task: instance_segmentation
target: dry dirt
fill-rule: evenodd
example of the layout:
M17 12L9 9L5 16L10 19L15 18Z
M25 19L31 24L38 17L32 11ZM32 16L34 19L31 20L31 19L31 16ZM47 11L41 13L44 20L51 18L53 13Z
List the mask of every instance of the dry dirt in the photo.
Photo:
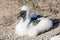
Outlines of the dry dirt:
M41 34L37 37L33 38L27 37L17 37L19 36L15 35L14 30L15 26L18 22L19 18L17 18L17 15L20 11L20 7L24 5L26 5L30 6L31 10L32 13L36 13L34 12L41 14L39 15L47 16L47 18L54 19L60 19L60 0L0 0L0 40L48 40L49 38L58 34L60 34L60 25L56 26L58 27L47 32Z

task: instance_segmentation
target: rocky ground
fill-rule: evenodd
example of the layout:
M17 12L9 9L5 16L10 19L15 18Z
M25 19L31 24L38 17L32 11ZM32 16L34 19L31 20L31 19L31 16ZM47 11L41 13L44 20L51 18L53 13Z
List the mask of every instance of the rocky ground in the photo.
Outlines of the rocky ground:
M36 13L34 12L41 14L39 15L47 16L47 18L54 19L60 19L60 0L0 0L0 40L48 40L49 38L58 34L60 34L60 24L54 29L51 30L47 32L41 34L37 37L33 38L27 37L17 37L19 36L15 35L14 30L15 26L18 22L19 18L17 18L17 15L20 11L20 7L24 5L26 5L30 6L31 10L32 13Z

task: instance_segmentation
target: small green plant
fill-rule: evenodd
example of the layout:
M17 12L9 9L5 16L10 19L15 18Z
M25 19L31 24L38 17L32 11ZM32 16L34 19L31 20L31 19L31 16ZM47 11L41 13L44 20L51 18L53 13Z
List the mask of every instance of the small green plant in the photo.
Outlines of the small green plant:
M28 2L31 2L33 0L28 0Z

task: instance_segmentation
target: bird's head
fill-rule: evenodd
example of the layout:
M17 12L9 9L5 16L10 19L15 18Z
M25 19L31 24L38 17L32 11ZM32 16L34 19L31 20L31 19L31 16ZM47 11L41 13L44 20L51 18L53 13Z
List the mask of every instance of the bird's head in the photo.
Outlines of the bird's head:
M29 17L30 13L29 15L30 11L29 7L24 5L24 6L21 7L21 10L19 14L18 13L18 17L22 17L23 19Z

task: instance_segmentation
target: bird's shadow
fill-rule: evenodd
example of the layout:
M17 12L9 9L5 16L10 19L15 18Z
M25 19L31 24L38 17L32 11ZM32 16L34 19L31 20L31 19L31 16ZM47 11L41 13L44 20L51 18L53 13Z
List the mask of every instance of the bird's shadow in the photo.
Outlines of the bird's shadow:
M49 30L57 28L59 26L60 20L60 19L51 19L53 23L53 25L51 29Z

